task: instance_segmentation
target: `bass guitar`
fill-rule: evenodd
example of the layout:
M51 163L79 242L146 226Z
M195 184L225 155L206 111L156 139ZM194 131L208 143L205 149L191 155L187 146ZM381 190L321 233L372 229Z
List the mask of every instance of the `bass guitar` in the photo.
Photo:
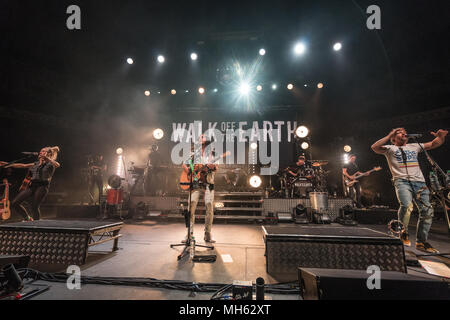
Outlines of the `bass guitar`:
M354 180L346 179L348 178L344 177L344 182L346 187L351 187L361 178L369 175L373 172L379 171L383 169L380 167L374 167L374 168L364 173L359 174L354 177Z

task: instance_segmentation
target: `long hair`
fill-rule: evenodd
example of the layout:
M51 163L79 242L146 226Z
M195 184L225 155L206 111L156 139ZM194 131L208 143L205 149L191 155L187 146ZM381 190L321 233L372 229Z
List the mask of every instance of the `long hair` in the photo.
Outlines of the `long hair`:
M57 161L56 160L58 156L59 151L60 153L60 148L57 146L53 146L55 147L46 147L48 153L48 157L52 159L53 161Z

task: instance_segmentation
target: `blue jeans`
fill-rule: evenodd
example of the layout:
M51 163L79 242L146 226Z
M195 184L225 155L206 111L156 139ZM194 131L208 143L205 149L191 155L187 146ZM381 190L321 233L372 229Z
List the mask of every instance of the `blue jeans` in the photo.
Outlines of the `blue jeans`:
M415 202L419 212L419 217L416 234L416 242L427 242L428 234L432 224L433 213L433 209L430 203L430 192L425 183L414 181L408 182L408 180L402 179L395 179L394 184L397 197L400 204L400 207L398 211L398 218L404 225L406 232L408 232L408 227L411 213L413 209L413 201Z

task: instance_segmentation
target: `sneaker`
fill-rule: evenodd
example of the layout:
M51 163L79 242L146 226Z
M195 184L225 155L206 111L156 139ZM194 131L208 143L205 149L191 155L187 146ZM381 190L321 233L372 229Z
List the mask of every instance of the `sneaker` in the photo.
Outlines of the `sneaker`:
M404 231L401 235L401 239L404 245L410 247L411 245L411 243L409 239L409 234L405 232Z
M439 251L431 246L432 245L426 242L416 242L416 249L422 251L424 251L430 253L439 253Z

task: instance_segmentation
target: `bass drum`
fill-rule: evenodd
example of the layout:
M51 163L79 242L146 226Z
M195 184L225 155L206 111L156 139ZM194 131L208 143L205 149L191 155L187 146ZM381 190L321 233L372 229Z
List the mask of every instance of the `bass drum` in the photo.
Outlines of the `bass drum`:
M107 204L110 205L118 205L123 203L123 190L121 189L108 189L107 194Z

